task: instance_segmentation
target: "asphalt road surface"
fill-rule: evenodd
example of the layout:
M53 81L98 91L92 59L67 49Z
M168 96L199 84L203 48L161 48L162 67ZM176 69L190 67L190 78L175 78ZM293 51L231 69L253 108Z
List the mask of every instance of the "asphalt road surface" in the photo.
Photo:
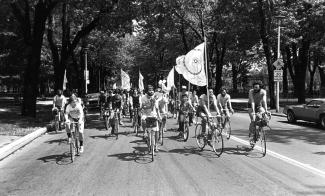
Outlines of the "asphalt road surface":
M309 123L287 124L284 117L272 117L271 124L272 130L268 132L267 154L264 158L258 150L250 151L247 142L248 115L244 113L237 113L231 117L233 134L231 140L225 140L225 151L220 157L216 156L209 146L202 151L198 150L194 136L194 126L191 127L189 140L185 142L177 140L177 133L173 130L177 127L175 119L168 119L168 131L165 135L165 142L153 162L147 153L146 145L141 137L137 137L133 134L128 119L124 119L125 125L119 138L104 136L107 132L96 114L90 115L86 131L85 152L72 163L69 157L69 148L66 141L66 134L62 132L58 134L47 134L42 136L12 155L0 162L0 195L119 195L245 195L325 195L325 132L314 125Z

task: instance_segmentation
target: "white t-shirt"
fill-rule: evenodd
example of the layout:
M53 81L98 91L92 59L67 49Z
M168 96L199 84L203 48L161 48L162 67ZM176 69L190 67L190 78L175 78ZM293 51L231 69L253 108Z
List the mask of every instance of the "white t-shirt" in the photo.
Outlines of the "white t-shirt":
M143 109L143 113L142 113L144 117L149 117L147 116L153 117L157 117L157 112L156 112L158 108L158 101L153 97L155 96L151 97L146 96L148 95L143 95L141 98L142 107Z
M81 105L82 104L76 104L76 106L74 107L71 106L71 104L69 104L66 109L66 113L70 119L70 117L71 117L75 119L79 119L83 118L84 114L83 113L83 109Z
M226 107L228 102L230 101L230 96L231 95L227 94L223 97L220 93L217 97L218 104L219 103L223 106L221 107Z
M65 105L66 101L66 98L62 95L60 96L56 95L53 100L54 105L57 106L61 107L61 108Z

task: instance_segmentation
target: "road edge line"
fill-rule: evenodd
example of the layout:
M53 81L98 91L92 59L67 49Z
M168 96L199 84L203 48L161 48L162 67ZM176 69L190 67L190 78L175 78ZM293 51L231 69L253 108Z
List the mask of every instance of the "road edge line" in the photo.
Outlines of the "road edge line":
M44 128L40 128L33 132L16 140L9 144L1 148L0 149L0 161L1 161L18 150L31 142L35 139L47 132L47 128L45 126Z
M325 178L325 171L323 171L314 167L313 167L308 164L303 163L288 157L267 149L267 155L277 158L285 162L295 166L303 169L321 177ZM250 145L249 142L239 138L232 135L230 138L231 139L245 145ZM261 151L261 147L259 146L255 146L254 149L259 149L257 150Z

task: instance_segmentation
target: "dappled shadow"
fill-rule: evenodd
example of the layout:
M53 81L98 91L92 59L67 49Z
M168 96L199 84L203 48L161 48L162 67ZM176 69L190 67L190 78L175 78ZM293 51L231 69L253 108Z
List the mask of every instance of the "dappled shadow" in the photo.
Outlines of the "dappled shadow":
M279 122L292 125L302 126L308 128L318 129L322 131L325 131L325 130L320 127L321 126L317 124L317 123L305 121L298 121L294 123L290 123L287 121L277 121Z
M67 144L67 139L66 138L62 138L60 139L56 139L47 141L44 143L53 144L58 143L58 145L61 145L63 142L63 144Z
M250 146L238 145L235 147L230 147L224 148L224 153L232 155L246 155L244 156L248 155L251 150Z
M14 127L21 128L33 128L44 127L53 119L52 112L51 113L52 106L50 105L41 105L37 104L36 110L37 110L36 114L36 118L29 117L25 117L21 116L21 110L20 106L13 106L0 104L0 108L4 108L5 109L0 111L0 124L12 124L16 126Z
M66 152L62 154L61 154L45 156L46 157L42 157L36 160L40 160L44 162L43 163L55 162L56 164L60 165L64 165L71 164L72 162L70 158L70 152Z
M325 155L325 151L321 151L323 152L314 152L313 154L321 155Z
M197 147L190 146L192 147L186 147L178 149L173 149L166 152L168 153L172 153L181 154L185 156L198 155L207 158L219 158L219 156L215 154L210 146L207 146L202 150Z

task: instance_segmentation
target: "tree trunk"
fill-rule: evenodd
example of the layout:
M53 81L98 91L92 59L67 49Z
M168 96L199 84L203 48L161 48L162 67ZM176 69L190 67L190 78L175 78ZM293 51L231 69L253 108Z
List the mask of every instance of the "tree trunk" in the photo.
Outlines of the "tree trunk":
M260 35L262 42L268 70L268 76L270 99L270 108L273 109L275 108L275 102L274 83L274 77L272 61L272 57L270 48L269 37L267 30L266 18L263 7L263 1L261 0L259 0L258 4L259 8L260 24Z
M40 1L36 4L35 9L35 14L33 28L32 43L30 48L31 50L28 56L28 63L25 70L24 81L24 88L22 108L22 115L27 116L36 117L36 103L38 88L40 71L41 57L41 50L43 42L43 37L45 29L45 25L48 14L49 11L44 3Z
M325 68L320 66L318 66L320 79L321 81L320 92L320 96L323 97L325 96Z
M309 94L312 95L314 94L314 90L313 92L314 86L314 76L316 71L316 67L317 68L319 64L317 63L319 63L317 54L314 53L313 56L313 62L312 64L310 58L311 60L310 54L309 56L308 69L310 74L309 89Z
M308 40L303 39L302 42L302 46L299 51L299 62L297 62L296 67L296 75L297 93L298 103L300 104L305 103L305 88L306 74L308 61L308 57L310 44Z
M288 78L287 73L288 67L288 63L286 59L284 59L283 74L283 96L286 97L287 97L288 93ZM285 57L285 51L283 51L283 55L281 56Z
M232 65L232 85L233 91L231 92L236 93L238 92L237 84L238 82L238 66L242 66L240 64L238 65Z

